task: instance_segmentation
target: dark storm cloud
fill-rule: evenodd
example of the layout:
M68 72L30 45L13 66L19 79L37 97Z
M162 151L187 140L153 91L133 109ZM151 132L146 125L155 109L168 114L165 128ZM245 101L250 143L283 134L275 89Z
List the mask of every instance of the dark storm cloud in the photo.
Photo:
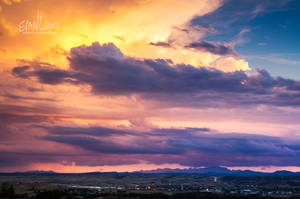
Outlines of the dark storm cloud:
M116 142L105 140L96 139L91 137L73 136L45 136L44 139L61 143L68 144L81 147L81 148L92 151L100 153L109 154L180 154L183 152L177 148L173 148L172 146L164 146L163 143L152 140L151 143L147 140L141 140L137 142L127 144L123 143L121 144Z
M43 68L43 64L41 66L39 62L36 62L34 67L24 66L20 66L13 68L12 73L13 75L24 78L28 78L33 76L38 77L38 78L41 83L50 84L59 84L65 82L71 82L76 83L76 81L72 81L71 77L75 74L68 71L60 70L61 69L56 69L52 67ZM32 62L29 63L32 64Z
M32 163L34 158L32 156L33 156L32 154L30 155L31 157L30 158L22 153L21 154L13 152L1 151L0 152L0 168L5 168L5 169L18 165L24 165L26 166Z
M188 136L191 134L199 132L208 132L212 129L206 128L186 128L182 129L168 128L162 128L158 129L154 129L154 130L150 132L149 131L150 135L155 136Z
M124 130L114 129L98 126L94 126L85 128L79 127L75 127L55 126L46 126L38 125L35 127L39 127L45 129L52 134L59 135L86 135L101 136L99 137L105 136L120 135L124 135L133 134L132 132L128 132Z
M35 70L35 75L39 78L42 83L51 84L57 84L61 83L67 79L69 77L71 77L71 74L70 74L66 71L56 69L52 70L41 69L36 71Z
M216 44L212 42L204 41L197 41L199 42L194 42L189 44L184 47L189 48L190 48L202 51L206 51L214 54L221 55L231 55L235 56L236 54L233 49L232 47L225 46L220 44Z
M218 55L225 56L229 55L233 56L237 56L237 54L232 47L223 45L221 44L217 44L212 42L206 41L194 41L196 42L192 42L185 45L184 48L198 50L202 52L209 52ZM155 43L151 42L150 45L161 47L169 48L174 47L172 44L173 43L163 42L159 42Z
M122 136L126 136L128 135L140 137L145 136L143 137L154 136L189 136L190 134L202 132L209 132L212 130L208 128L186 128L182 129L168 128L158 128L148 132L145 132L142 134L138 132L131 130L117 129L104 127L100 126L78 127L55 126L33 125L33 127L45 129L46 131L52 135L71 136L75 135L78 136L87 136L85 135L99 137Z
M137 164L136 160L130 159L131 158L125 159L120 159L111 154L107 157L99 157L99 154L87 153L80 154L78 150L73 153L64 153L63 151L59 153L47 152L28 151L26 152L16 152L0 151L0 168L5 170L15 168L17 165L19 170L21 165L21 167L26 167L36 163L40 164L43 163L60 163L65 166L73 164L71 163L76 163L76 165L82 165L86 166L87 165L91 166L108 165Z
M266 159L272 161L272 165L296 165L300 163L299 159L300 153L300 140L291 140L278 137L262 135L234 133L218 133L206 128L167 129L154 129L148 132L141 132L139 133L133 132L130 140L125 142L121 141L113 141L116 134L114 133L101 138L97 137L88 137L93 134L93 128L79 128L80 134L74 134L64 133L62 136L56 135L50 135L43 137L43 139L82 148L89 151L99 153L103 155L108 154L121 155L124 157L128 155L137 155L136 159L146 160L152 163L162 164L163 163L178 163L189 166L210 166L211 164L229 166L258 166L271 164ZM113 132L122 132L122 130L105 128L103 127L96 127L98 128ZM52 129L47 130L52 134ZM126 135L131 134L128 131ZM157 140L157 136L161 137ZM138 156L143 154L145 156ZM64 127L59 128L64 129Z
M256 75L249 75L241 71L228 73L213 69L203 68L197 68L190 65L174 64L169 60L155 59L157 60L147 59L142 60L124 56L118 48L112 44L104 44L94 43L90 46L80 46L72 49L68 58L70 63L70 70L63 70L40 66L36 62L34 67L29 68L17 67L13 69L13 73L19 77L28 78L32 76L38 77L40 83L52 84L69 83L74 84L78 84L82 83L91 85L93 93L99 95L123 95L140 94L143 98L150 99L156 98L160 100L172 95L178 95L182 99L189 98L190 104L202 103L208 105L209 101L204 100L214 99L216 103L221 102L226 104L235 101L235 105L244 104L266 104L284 106L296 106L300 105L300 82L291 79L287 79L280 77L273 77L265 70L257 70ZM177 104L182 100L174 98Z
M24 151L24 153L18 152L1 151L0 156L1 162L0 167L13 166L17 164L26 165L32 163L47 163L67 160L69 163L76 160L76 164L81 165L97 166L105 164L110 165L134 164L143 161L154 164L179 163L182 165L195 167L200 166L210 166L214 165L233 166L262 166L266 165L283 166L292 166L300 164L300 140L296 139L287 139L280 137L253 134L231 133L219 133L212 129L204 128L181 128L183 129L171 128L153 129L146 132L140 132L100 126L84 127L78 127L56 126L52 127L39 125L32 125L29 127L22 127L19 131L29 131L33 128L43 128L47 134L36 135L35 138L41 143L49 144L49 142L60 144L68 145L77 149L72 152L63 150L60 154L56 151L43 152L28 150ZM3 137L3 129L0 122L1 133Z
M30 68L29 66L17 66L19 67L15 67L12 71L13 74L17 76L24 77L22 78L26 78L28 77L27 74L27 70L31 69Z
M188 139L183 138L174 140L170 139L169 143L173 146L177 146L207 153L227 153L232 154L255 155L264 155L269 153L275 156L281 154L289 153L290 148L279 138L274 137L270 136L250 135L244 134L232 133L230 134L208 134L196 135L192 136Z

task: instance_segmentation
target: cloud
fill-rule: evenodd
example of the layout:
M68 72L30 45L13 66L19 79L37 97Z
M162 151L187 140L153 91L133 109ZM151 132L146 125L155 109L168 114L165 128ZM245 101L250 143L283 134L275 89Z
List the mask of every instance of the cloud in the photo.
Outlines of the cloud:
M248 64L248 62L247 62L242 59L238 59L231 57L223 57L225 58L220 58L218 59L212 64L216 69L221 70L227 72L233 72L237 70L246 71L251 69Z
M57 67L36 62L30 62L25 65L15 67L12 71L13 75L23 78L37 77L41 83L54 85L63 83L80 84L86 84L90 85L94 94L99 95L123 95L127 96L135 94L139 95L142 99L149 99L161 101L163 100L167 103L180 105L180 102L187 100L192 104L210 106L214 106L219 103L226 105L237 106L241 104L246 105L262 104L284 106L300 106L300 82L295 80L278 77L273 77L265 70L257 70L257 74L248 74L242 71L228 72L224 72L214 69L202 68L197 68L191 65L177 64L173 64L171 60L155 59L138 59L126 56L113 44L107 44L101 45L96 42L89 46L80 46L72 49L68 58L70 67L70 70L57 69ZM217 67L227 67L228 64L235 64L242 68L247 68L247 64L240 60L235 60L232 58L225 58L216 62ZM170 101L170 94L176 97ZM28 68L28 64L33 65Z
M300 148L298 147L300 140L295 139L291 140L278 137L252 134L232 133L220 133L210 129L205 128L161 129L153 129L148 132L132 133L133 137L125 142L116 141L115 134L106 135L105 139L98 137L89 137L94 134L94 129L105 129L112 132L119 132L119 130L100 127L82 127L77 131L81 131L80 135L67 133L63 130L59 133L55 132L53 136L52 129L48 130L51 134L42 138L51 141L82 148L89 151L99 153L103 155L107 154L122 155L123 159L128 155L137 155L136 158L140 161L147 161L155 164L172 163L176 162L186 166L207 166L211 165L238 166L258 166L271 164L266 159L272 161L272 165L295 165L299 164L298 156L300 155ZM66 127L55 127L58 129L63 129ZM159 136L159 141L155 138ZM126 135L130 134L129 130ZM143 157L138 155L144 154Z
M6 94L0 94L0 96L2 96L10 99L19 100L33 100L40 101L38 100L47 101L57 101L54 99L50 98L34 97L30 97L17 95L9 93L4 93ZM32 89L28 91L34 92L36 90Z
M64 135L62 136L69 135L90 135L102 137L105 136L119 135L123 135L124 136L129 134L133 134L132 132L130 133L124 130L114 129L98 126L94 126L86 128L80 127L76 127L56 126L44 126L38 125L35 127L39 127L45 129L52 134L57 135Z
M154 129L154 132L153 130L152 135L160 136L177 135L175 134L180 135L186 135L187 133L200 132L208 132L212 129L206 128L186 128L182 129L168 128L163 128L159 129Z
M206 14L216 9L220 6L221 0L204 0L200 2L197 0L191 0L188 4L183 0L174 1L166 0L143 1L129 0L125 2L119 1L90 0L88 4L80 1L62 3L58 0L42 1L38 4L33 1L23 1L18 4L14 4L10 6L3 6L3 22L0 18L0 35L2 47L7 49L7 54L3 58L15 60L21 57L35 57L47 62L55 63L59 65L65 64L62 54L48 49L58 46L64 50L80 44L89 44L96 40L102 42L113 42L117 44L121 44L127 51L126 53L136 56L143 54L149 57L157 57L145 47L150 42L154 42L165 39L168 35L172 27L180 25L190 20L193 16ZM22 20L33 19L36 15L39 9L42 18L51 22L57 22L64 25L55 30L55 36L36 38L26 37L18 32L18 25ZM64 12L67 9L72 9L72 17ZM29 47L31 49L30 56L25 49ZM167 55L166 59L172 57L172 53ZM15 49L19 51L18 56L14 53ZM143 48L136 48L136 45L141 45ZM68 40L63 39L67 34Z
M162 47L167 47L167 48L171 47L171 44L170 44L166 42L159 42L153 43L155 42L150 42L150 45Z
M204 41L205 40L201 41L187 42L189 43L181 44L185 46L178 46L186 49L190 49L197 50L201 52L208 52L217 55L224 56L228 56L228 55L237 57L237 54L232 47L232 46L213 43L214 42ZM175 44L174 46L174 44L176 40L172 41L171 39L172 42L155 42L157 43L151 42L150 45L161 47L170 48L175 48L176 46L179 47Z
M111 141L97 139L89 137L71 136L48 136L43 138L47 140L73 145L81 147L81 148L99 153L110 154L176 154L181 153L180 151L170 146L164 146L163 143L151 141L151 146L148 141L141 141L129 144L122 143L122 144Z
M26 72L28 72L26 71L30 69L30 67L28 66L20 66L13 68L12 73L17 76L24 77L22 78L26 78L28 77Z
M67 71L65 71L57 69L52 70L46 69L42 69L35 71L33 75L37 76L42 83L51 84L57 84L61 83L71 76Z
M0 158L2 162L0 168L14 167L17 163L14 159L18 159L18 165L26 166L36 163L56 163L64 161L71 162L76 158L76 165L94 166L109 165L122 165L135 164L141 162L145 162L149 164L178 164L192 167L217 165L230 166L262 166L266 165L285 166L294 166L299 164L300 147L299 149L300 140L296 138L291 139L280 137L253 134L233 133L224 133L208 128L153 128L146 131L137 131L131 128L115 128L97 125L89 126L74 126L42 124L40 119L32 118L25 119L17 117L16 121L12 121L12 125L20 123L24 124L33 123L30 125L23 125L19 130L1 128L1 122L0 127L2 133L1 139L4 135L2 130L4 130L9 134L14 133L16 137L12 139L20 140L13 151L9 148L4 149L0 148ZM27 132L21 140L22 132ZM43 150L38 150L37 145L43 148ZM9 120L13 117L3 116ZM35 136L30 138L29 134ZM17 145L22 147L18 149Z
M0 39L4 49L2 81L0 112L0 168L19 170L25 166L30 169L36 164L58 164L67 165L74 161L78 165L97 166L101 165L160 164L179 164L189 166L227 165L231 166L248 165L299 165L299 142L297 135L298 124L296 120L300 103L300 83L296 80L271 76L266 70L257 70L255 74L243 72L249 68L248 64L237 56L234 47L235 43L231 41L249 30L243 24L265 10L269 5L280 1L260 1L256 0L241 2L234 0L217 1L211 0L185 2L187 1L132 1L94 1L90 5L77 1L70 3L55 3L46 0L38 6L43 18L56 21L65 25L60 27L54 37L25 37L18 33L16 28L21 20L31 19L37 14L31 12L38 4L30 1L10 6L3 6L3 16L0 20ZM219 133L225 131L251 132L277 134L282 131L294 134L293 140L283 137L263 136L238 133ZM35 57L33 61L18 60L18 64L8 75L7 71L19 57L28 58ZM72 17L60 14L72 5ZM173 126L189 126L190 124L201 128L178 128ZM100 42L115 42L105 44L91 43L96 40ZM249 127L252 121L260 122L253 127ZM270 132L268 125L276 130ZM64 51L73 47L70 52ZM219 128L220 132L212 128Z
M232 47L219 44L216 44L212 42L204 41L197 41L199 42L194 42L189 44L184 47L189 48L190 48L202 51L206 51L211 53L224 56L225 55L230 55L235 56L237 55L232 48Z

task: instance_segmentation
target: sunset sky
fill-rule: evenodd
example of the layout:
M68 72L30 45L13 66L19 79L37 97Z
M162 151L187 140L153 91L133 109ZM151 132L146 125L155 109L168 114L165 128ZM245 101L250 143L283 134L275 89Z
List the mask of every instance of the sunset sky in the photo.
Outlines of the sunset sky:
M219 166L235 169L250 169L260 171L290 170L300 172L300 1L296 0L117 0L0 0L0 172L7 172L39 170L60 172L127 171L150 170L160 168L181 168Z

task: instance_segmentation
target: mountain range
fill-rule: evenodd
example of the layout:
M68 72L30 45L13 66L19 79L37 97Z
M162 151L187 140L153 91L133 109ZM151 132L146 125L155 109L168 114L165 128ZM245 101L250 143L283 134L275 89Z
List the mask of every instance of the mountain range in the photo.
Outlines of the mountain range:
M300 172L293 172L285 170L281 170L270 173L268 172L261 172L249 170L231 170L224 167L215 166L213 167L199 168L177 169L169 169L169 168L150 170L143 170L132 172L99 172L81 173L84 174L109 174L107 173L114 174L122 173L131 174L195 174L199 175L216 176L300 176ZM53 171L29 171L25 172L4 173L0 173L0 175L8 175L6 174L15 175L47 175L64 174L62 173L57 173Z
M231 170L224 167L215 166L215 167L198 168L178 169L172 169L164 168L166 169L147 170L143 170L136 172L138 173L153 174L165 173L184 174L199 174L213 176L300 176L300 172L293 172L285 170L281 170L270 173L271 172L261 172L249 170Z

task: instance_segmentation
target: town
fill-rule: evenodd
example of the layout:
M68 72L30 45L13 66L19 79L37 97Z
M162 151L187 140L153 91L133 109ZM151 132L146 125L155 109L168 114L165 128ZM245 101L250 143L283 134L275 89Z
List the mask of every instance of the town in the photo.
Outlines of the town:
M160 195L153 198L176 197L182 194L194 194L205 197L209 195L216 197L243 198L255 197L270 198L294 198L300 196L300 177L282 176L246 177L218 176L193 175L189 174L129 174L114 173L102 174L99 173L95 174L54 174L24 175L13 175L1 176L0 180L1 184L2 197L8 197L13 195L16 198L47 198L47 195L57 195L57 199L61 196L67 196L73 198L109 198L112 196L130 198L135 198L140 195L146 196Z

